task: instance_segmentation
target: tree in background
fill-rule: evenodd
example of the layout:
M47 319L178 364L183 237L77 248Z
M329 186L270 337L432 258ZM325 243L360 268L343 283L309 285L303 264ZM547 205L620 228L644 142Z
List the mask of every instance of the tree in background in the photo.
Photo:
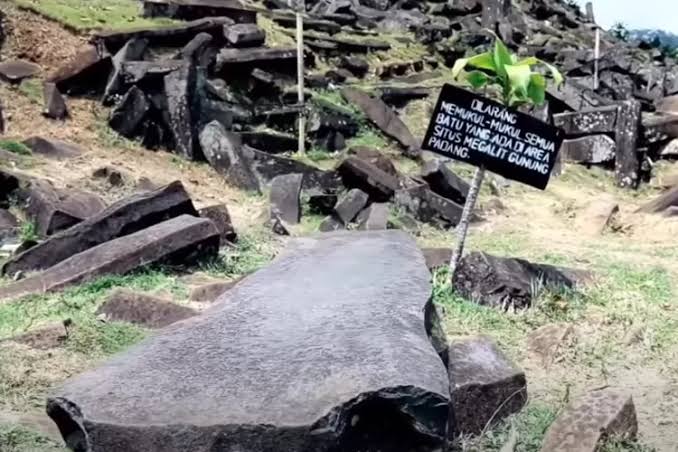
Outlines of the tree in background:
M609 31L613 36L622 41L628 42L630 38L630 33L626 26L622 22L618 22L613 25Z
M506 107L516 107L527 104L541 106L545 101L547 79L540 69L545 69L553 79L553 84L557 86L563 82L563 77L555 67L534 57L519 59L517 55L511 53L504 43L496 35L493 50L468 58L463 58L456 61L452 71L453 79L466 83L476 90L482 89L487 94L488 90L496 90L498 96ZM450 263L450 273L452 277L462 257L469 224L484 176L485 171L483 167L479 167L475 172L467 198L457 230L457 242Z

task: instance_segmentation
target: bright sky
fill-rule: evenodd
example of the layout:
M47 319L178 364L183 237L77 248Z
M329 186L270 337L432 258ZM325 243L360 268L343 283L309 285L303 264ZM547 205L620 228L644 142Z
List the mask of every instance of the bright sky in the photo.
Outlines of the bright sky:
M616 22L621 22L626 24L628 28L635 29L655 28L678 33L678 0L592 0L597 23L607 30ZM587 0L576 0L584 7Z

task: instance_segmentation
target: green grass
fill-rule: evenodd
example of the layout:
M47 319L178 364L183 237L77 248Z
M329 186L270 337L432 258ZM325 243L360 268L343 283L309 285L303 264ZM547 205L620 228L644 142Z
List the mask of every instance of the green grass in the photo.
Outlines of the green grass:
M43 100L43 85L41 80L35 79L29 79L22 81L18 88L19 92L34 103L41 104Z
M34 242L39 240L39 236L37 232L37 227L35 223L31 221L27 221L22 223L19 234L20 239L25 242L28 241Z
M4 140L0 140L0 149L19 155L24 156L28 156L32 154L31 149L23 143L13 140L2 139Z
M247 275L261 268L271 261L278 251L278 248L271 238L271 232L261 229L244 234L240 234L237 242L234 246L223 249L218 258L213 261L203 265L203 270L212 276L234 278Z
M44 16L57 21L68 27L77 30L84 30L102 28L127 28L132 27L162 25L172 23L172 21L163 18L157 19L149 19L140 17L140 3L136 0L13 0L18 6L30 9Z
M389 142L379 131L369 126L363 126L356 137L347 140L347 147L359 146L363 146L375 148L381 150L389 148Z
M23 427L8 425L0 425L0 444L2 452L64 452L67 450L50 439L44 437Z

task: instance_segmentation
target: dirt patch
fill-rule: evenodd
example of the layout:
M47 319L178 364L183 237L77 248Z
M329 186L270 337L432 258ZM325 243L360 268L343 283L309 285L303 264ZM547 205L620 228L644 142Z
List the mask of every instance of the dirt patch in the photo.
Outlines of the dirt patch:
M45 74L54 69L74 55L77 48L86 41L86 37L82 35L76 35L64 29L57 23L18 8L9 1L1 0L0 7L6 15L6 28L7 39L2 49L2 59L15 58L26 59L40 65Z

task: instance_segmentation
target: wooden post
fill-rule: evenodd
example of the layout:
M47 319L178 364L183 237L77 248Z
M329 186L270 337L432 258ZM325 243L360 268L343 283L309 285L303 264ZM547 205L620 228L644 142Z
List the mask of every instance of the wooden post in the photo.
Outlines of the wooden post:
M598 90L599 86L599 69L600 47L600 29L596 24L595 31L595 37L594 60L594 75L593 88L594 92Z
M305 0L298 0L298 5L296 13L297 68L298 88L298 102L300 109L298 123L298 153L305 156L305 126L304 73L303 29L303 14L305 11Z
M450 262L450 277L453 277L456 270L463 255L465 241L475 205L478 197L485 173L485 169L481 166L476 169L471 184L457 229L457 240Z

